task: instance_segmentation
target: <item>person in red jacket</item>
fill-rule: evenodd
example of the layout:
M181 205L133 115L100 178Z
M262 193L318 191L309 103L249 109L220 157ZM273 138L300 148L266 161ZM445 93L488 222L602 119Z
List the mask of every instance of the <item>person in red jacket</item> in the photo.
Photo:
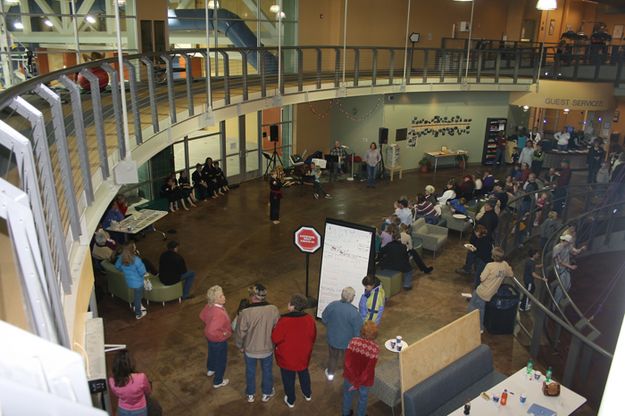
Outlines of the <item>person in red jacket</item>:
M200 313L199 317L205 324L204 333L208 343L207 376L214 376L213 383L213 388L219 388L227 385L230 381L224 377L227 361L227 339L231 337L232 333L232 327L230 319L224 308L226 299L221 286L213 286L207 290L207 304Z
M357 416L365 416L367 406L368 394L368 389L374 384L375 368L379 354L379 347L374 341L377 336L378 330L377 325L372 321L365 321L361 330L360 337L355 337L350 341L345 355L343 395L343 404L342 415L348 416L353 414L352 405L353 394L358 390L359 394L357 412Z
M280 368L282 380L285 392L284 401L289 408L293 408L295 401L295 381L296 373L299 378L301 389L306 401L312 400L311 382L308 368L316 335L316 325L314 319L308 314L303 311L307 304L307 300L303 295L296 294L291 297L288 307L288 312L279 319L272 333L272 341L275 345L276 362Z

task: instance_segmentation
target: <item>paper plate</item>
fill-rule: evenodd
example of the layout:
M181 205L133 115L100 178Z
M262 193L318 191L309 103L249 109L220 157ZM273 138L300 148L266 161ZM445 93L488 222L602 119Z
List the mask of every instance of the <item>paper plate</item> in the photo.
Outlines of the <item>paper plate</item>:
M453 214L452 216L457 219L466 219L467 217L466 215L462 214Z
M477 248L473 245L469 243L466 244L464 244L464 247L467 249L473 250Z

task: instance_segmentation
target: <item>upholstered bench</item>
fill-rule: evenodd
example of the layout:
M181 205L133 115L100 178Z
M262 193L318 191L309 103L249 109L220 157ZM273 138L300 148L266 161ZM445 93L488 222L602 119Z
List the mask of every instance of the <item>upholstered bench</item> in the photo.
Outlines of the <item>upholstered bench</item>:
M180 304L183 292L183 282L181 281L173 285L167 286L162 283L158 277L151 277L152 291L144 291L144 296L149 306L150 301L155 302L161 302L164 307L165 302L177 299Z
M389 298L394 295L401 291L402 283L402 273L398 271L393 270L381 269L376 270L376 276L380 281L385 293L387 298Z

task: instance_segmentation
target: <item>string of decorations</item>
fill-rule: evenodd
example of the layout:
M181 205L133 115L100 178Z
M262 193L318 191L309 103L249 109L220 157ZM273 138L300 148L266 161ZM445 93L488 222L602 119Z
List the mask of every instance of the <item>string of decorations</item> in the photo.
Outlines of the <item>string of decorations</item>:
M448 135L451 136L460 136L466 134L470 134L470 124L472 119L468 118L464 118L459 115L449 117L437 115L430 119L413 117L411 132L414 137L423 137L421 136L431 135L435 137Z
M330 100L330 104L327 110L328 111L320 112L315 108L311 102L308 103L310 111L319 119L324 119L328 117L334 107L336 107L336 110L342 114L346 118L352 121L356 122L368 120L378 109L382 105L384 101L383 97L379 97L376 102L374 106L362 116L357 116L358 112L358 109L354 107L351 111L346 109L345 108L342 100L338 99L334 99Z

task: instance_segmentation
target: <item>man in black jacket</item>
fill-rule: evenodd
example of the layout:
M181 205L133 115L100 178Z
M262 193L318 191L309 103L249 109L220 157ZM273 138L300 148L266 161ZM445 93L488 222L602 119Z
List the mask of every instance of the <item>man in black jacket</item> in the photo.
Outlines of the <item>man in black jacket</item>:
M178 242L174 241L169 241L167 245L167 250L161 254L159 262L159 278L162 283L167 286L173 285L183 280L183 299L188 299L193 297L189 295L196 274L192 271L188 271L186 265L184 258L178 253Z
M484 206L484 214L477 220L477 224L484 225L488 231L489 235L493 236L496 228L498 224L498 217L494 210L497 202L495 199L489 199Z

